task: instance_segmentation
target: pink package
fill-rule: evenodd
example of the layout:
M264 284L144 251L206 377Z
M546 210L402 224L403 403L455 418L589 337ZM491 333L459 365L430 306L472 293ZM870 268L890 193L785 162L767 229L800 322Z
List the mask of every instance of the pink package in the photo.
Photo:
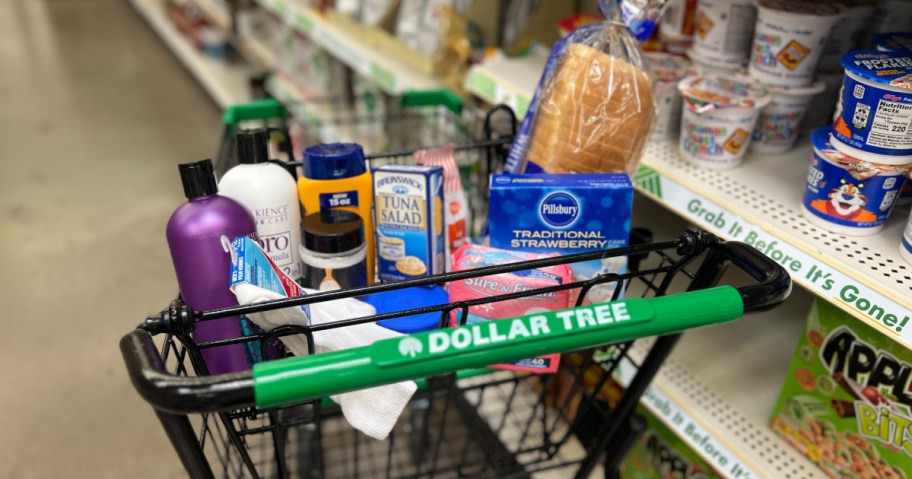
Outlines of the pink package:
M567 290L496 302L494 297L512 293L565 284L572 282L572 272L567 264L549 267L487 276L448 283L449 302L454 302L492 297L492 302L469 307L466 324L472 324L568 308L576 304L578 289ZM452 258L452 271L461 271L489 266L507 264L556 256L555 254L541 254L503 250L495 248L465 244L455 251ZM528 371L539 373L552 373L558 370L560 354L556 353L506 364L493 365L497 368ZM450 326L459 325L459 312L454 312L450 319Z

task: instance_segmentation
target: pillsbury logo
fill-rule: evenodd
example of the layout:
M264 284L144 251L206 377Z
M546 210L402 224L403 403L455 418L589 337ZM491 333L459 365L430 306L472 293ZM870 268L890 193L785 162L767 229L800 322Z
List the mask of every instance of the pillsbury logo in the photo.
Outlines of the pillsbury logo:
M576 198L565 192L556 192L550 194L544 198L539 208L539 214L541 218L545 223L554 227L561 228L572 225L580 216L580 208L579 203Z

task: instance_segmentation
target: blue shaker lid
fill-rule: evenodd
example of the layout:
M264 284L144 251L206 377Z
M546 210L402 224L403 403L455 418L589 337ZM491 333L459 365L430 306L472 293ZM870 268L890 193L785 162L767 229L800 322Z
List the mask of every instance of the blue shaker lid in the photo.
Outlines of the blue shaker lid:
M331 144L321 144L308 147L304 150L302 166L305 178L321 180L328 180L355 177L366 172L366 167L363 149L360 145L353 143L335 143Z
M431 288L425 287L415 287L373 294L367 297L365 301L375 307L377 314L391 313L405 310L438 305L450 303L448 294L444 288L437 286ZM377 324L388 329L405 334L409 334L436 329L440 325L441 312L432 312L379 321Z

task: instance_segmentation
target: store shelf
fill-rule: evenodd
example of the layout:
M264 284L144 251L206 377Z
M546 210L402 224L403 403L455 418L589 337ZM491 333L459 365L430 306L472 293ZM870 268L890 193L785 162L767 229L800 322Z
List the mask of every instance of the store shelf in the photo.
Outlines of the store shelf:
M795 320L806 316L811 304L810 293L801 291L788 302L776 310L756 315L749 315L736 322L687 332L644 395L642 404L674 431L721 474L732 479L776 478L806 479L827 477L815 465L773 433L767 425L785 378L785 373L804 326L804 321ZM649 340L635 344L632 356L638 360L646 353ZM621 378L628 382L634 371L627 366L621 368Z
M167 17L163 0L129 0L132 5L180 61L200 83L217 104L222 108L251 100L249 82L252 71L248 65L241 63L228 63L210 58L195 48L170 22Z
M340 111L334 103L322 101L308 101L309 98L315 98L289 79L280 74L275 74L268 78L265 86L268 93L285 105L291 115L300 123L309 127L318 129L318 135L321 141L325 143L347 142L362 143L354 130L357 123L353 121L345 121L347 116L355 114L352 112Z
M215 0L191 0L191 3L195 5L211 23L222 30L229 31L232 29L232 21L231 14L224 2L219 2Z
M637 189L699 226L724 238L740 240L753 245L786 267L795 281L907 347L912 347L912 269L897 252L908 210L897 210L882 232L872 237L848 237L828 232L807 222L799 210L811 151L807 138L802 138L795 149L785 154L764 156L751 153L742 166L730 171L714 171L692 166L681 158L674 142L651 142L644 155L643 165L633 178ZM526 105L538 79L529 80L529 71L535 61L542 69L545 59L539 57L519 60L505 60L475 67L470 72L467 85L472 93L489 102L508 101L514 108Z
M274 70L277 60L275 54L269 46L261 40L251 37L237 36L235 44L240 53L252 64L264 70Z
M491 104L505 104L511 107L521 118L528 108L531 97L536 88L548 57L549 52L543 49L537 49L525 57L513 58L500 57L475 65L470 68L466 78L466 87L473 94Z
M387 94L398 94L415 90L428 90L444 88L442 83L433 77L417 71L387 54L364 39L355 38L336 26L326 21L322 15L308 6L304 0L256 0L260 5L281 18L298 31L306 35L316 44L360 74L375 81Z

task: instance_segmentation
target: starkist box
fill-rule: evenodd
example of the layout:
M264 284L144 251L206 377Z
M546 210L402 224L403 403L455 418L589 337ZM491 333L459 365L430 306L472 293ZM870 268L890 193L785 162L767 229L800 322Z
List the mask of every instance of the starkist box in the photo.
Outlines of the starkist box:
M907 479L912 468L912 352L882 333L862 323L823 299L817 299L809 315L807 326L792 361L772 419L772 428L790 444L815 462L830 478Z
M491 180L489 214L490 245L497 248L540 253L558 253L563 255L628 246L633 196L633 188L628 176L623 174L566 174L494 175ZM570 264L576 281L587 280L606 273L619 273L626 269L626 258L607 259ZM611 284L591 289L587 297L587 302L596 303L610 300L614 289Z

